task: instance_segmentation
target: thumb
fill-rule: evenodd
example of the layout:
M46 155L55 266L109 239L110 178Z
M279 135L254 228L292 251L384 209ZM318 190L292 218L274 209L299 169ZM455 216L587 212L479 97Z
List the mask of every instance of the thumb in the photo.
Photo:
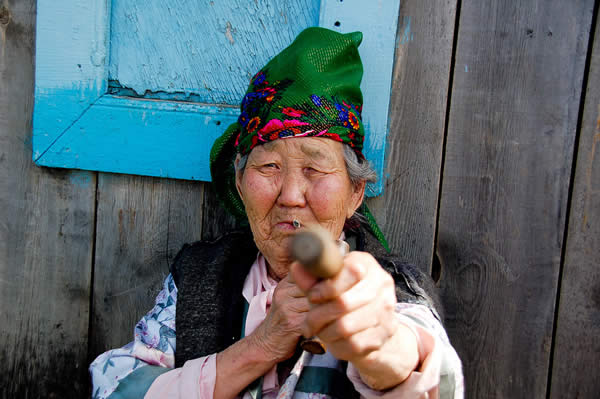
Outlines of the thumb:
M318 282L318 278L309 273L299 262L295 262L291 265L289 274L292 280L302 291L307 292Z

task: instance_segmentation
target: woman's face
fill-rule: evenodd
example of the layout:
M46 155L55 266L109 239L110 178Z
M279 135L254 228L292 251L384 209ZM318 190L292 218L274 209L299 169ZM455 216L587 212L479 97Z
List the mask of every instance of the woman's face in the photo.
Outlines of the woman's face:
M292 221L296 218L303 226L318 224L330 231L336 239L341 233L345 220L350 217L362 202L365 186L364 182L356 188L351 184L346 168L343 155L343 144L330 139L309 137L303 138L281 139L255 147L249 155L245 170L236 174L236 185L245 207L255 242L269 263L271 275L280 279L287 274L291 260L289 256L289 241L295 230Z

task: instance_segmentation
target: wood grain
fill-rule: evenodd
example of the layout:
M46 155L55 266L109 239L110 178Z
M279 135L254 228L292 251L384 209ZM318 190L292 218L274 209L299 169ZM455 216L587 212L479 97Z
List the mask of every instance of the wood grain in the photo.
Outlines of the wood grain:
M204 103L238 105L245 92L250 79L267 61L292 42L296 35L306 27L319 25L319 0L303 0L282 2L270 1L257 2L242 0L199 2L184 0L140 2L133 0L112 0L110 78L142 95L147 91L169 93L177 92L197 95L196 101Z
M135 99L105 95L99 99L65 131L43 155L35 161L38 165L170 178L206 181L210 181L209 158L209 150L214 142L223 132L226 127L237 120L239 109L228 107L218 107L189 103Z
M490 398L545 397L548 373L554 311L577 118L594 0L578 2L524 0L516 2L492 1L484 2L463 1L461 7L442 189L437 250L442 266L441 284L446 305L446 327L464 363L467 397Z
M35 45L35 98L33 136L33 145L34 159L38 160L57 138L70 128L71 124L83 115L87 108L106 92L108 73L108 35L110 27L110 2L106 0L82 0L54 1L40 0L36 4L37 10Z
M364 72L361 83L364 105L362 112L362 119L366 133L363 152L373 168L378 175L383 175L385 166L384 157L386 150L388 127L388 121L394 60L394 53L400 0L389 0L373 2L361 0L321 0L319 26L344 33L358 31L362 32L363 38L358 48L363 65ZM383 185L381 180L366 185L366 197L379 196L383 191Z
M550 398L597 398L600 391L598 384L600 373L597 363L600 358L600 280L600 79L600 25L597 23L585 100L585 106L578 148L574 184L569 217L565 259L561 281L560 299L554 346Z
M56 171L35 167L32 161L31 122L33 104L34 62L35 1L26 0L18 2L1 2L0 8L0 305L0 398L79 398L87 396L87 345L89 294L91 271L95 177L89 172Z
M462 1L444 170L437 251L443 267L441 283L446 307L448 332L464 363L468 398L546 397L547 388L551 398L596 398L600 295L599 252L600 166L600 94L599 35L596 31L578 152L567 239L563 238L577 116L593 6L593 0L492 2ZM239 225L220 208L213 192L205 184L106 174L99 175L96 258L92 259L96 174L39 168L31 162L35 1L0 3L0 360L0 398L79 398L88 396L87 362L104 350L130 342L136 321L151 308L169 264L184 242L213 238ZM426 2L403 0L399 23L385 196L369 201L394 250L427 271L431 263L436 206L456 1ZM549 357L561 248L566 246L552 366ZM92 262L95 266L91 350L87 354L90 289ZM551 365L551 387L545 386Z
M93 314L91 330L91 358L111 348L119 347L133 340L133 329L138 320L153 307L155 299L169 270L172 260L184 243L201 239L203 192L203 183L195 183L144 177L106 174L100 174L98 188L97 232L93 300Z
M242 224L231 215L221 206L212 186L207 185L205 190L204 205L203 211L205 215L203 219L202 236L202 240L213 240L225 233L225 232L241 228Z
M457 1L427 2L416 0L402 0L400 9L395 63L388 138L389 149L386 158L386 175L379 178L385 180L384 196L370 200L369 204L388 239L392 251L401 255L409 262L428 272L432 261L437 212L445 118Z

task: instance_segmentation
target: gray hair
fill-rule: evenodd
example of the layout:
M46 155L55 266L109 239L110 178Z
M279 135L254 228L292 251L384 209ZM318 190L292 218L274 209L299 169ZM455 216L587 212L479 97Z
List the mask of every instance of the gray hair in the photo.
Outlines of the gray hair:
M367 160L361 160L351 147L345 143L343 146L343 154L346 167L351 183L355 186L359 185L362 181L371 182L375 182L377 179L377 175ZM246 166L249 153L240 157L236 167L236 171L243 171Z
M354 150L350 146L346 144L343 148L344 159L349 177L353 185L356 186L364 181L373 183L377 181L377 175L376 173L370 164L366 159L360 159Z

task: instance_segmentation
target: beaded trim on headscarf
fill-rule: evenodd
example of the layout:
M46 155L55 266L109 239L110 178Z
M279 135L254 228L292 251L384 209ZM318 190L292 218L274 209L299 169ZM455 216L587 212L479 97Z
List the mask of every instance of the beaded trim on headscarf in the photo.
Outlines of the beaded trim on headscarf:
M334 96L328 97L312 94L302 101L284 106L278 104L288 87L293 83L293 79L286 79L270 83L267 79L268 69L259 72L252 78L249 89L242 101L240 115L238 119L240 130L235 142L237 152L243 155L249 153L255 146L279 139L294 137L324 137L349 145L361 159L365 159L362 150L365 137L361 117L362 105L355 105Z
M241 102L241 111L238 121L240 130L235 142L237 152L243 155L248 153L258 145L278 139L296 137L324 137L350 145L360 158L365 159L362 151L364 140L364 131L361 118L362 105L355 105L335 96L328 97L311 94L305 98L293 103L279 104L287 88L294 83L292 79L268 82L269 70L265 69L258 72L252 79L248 91Z

